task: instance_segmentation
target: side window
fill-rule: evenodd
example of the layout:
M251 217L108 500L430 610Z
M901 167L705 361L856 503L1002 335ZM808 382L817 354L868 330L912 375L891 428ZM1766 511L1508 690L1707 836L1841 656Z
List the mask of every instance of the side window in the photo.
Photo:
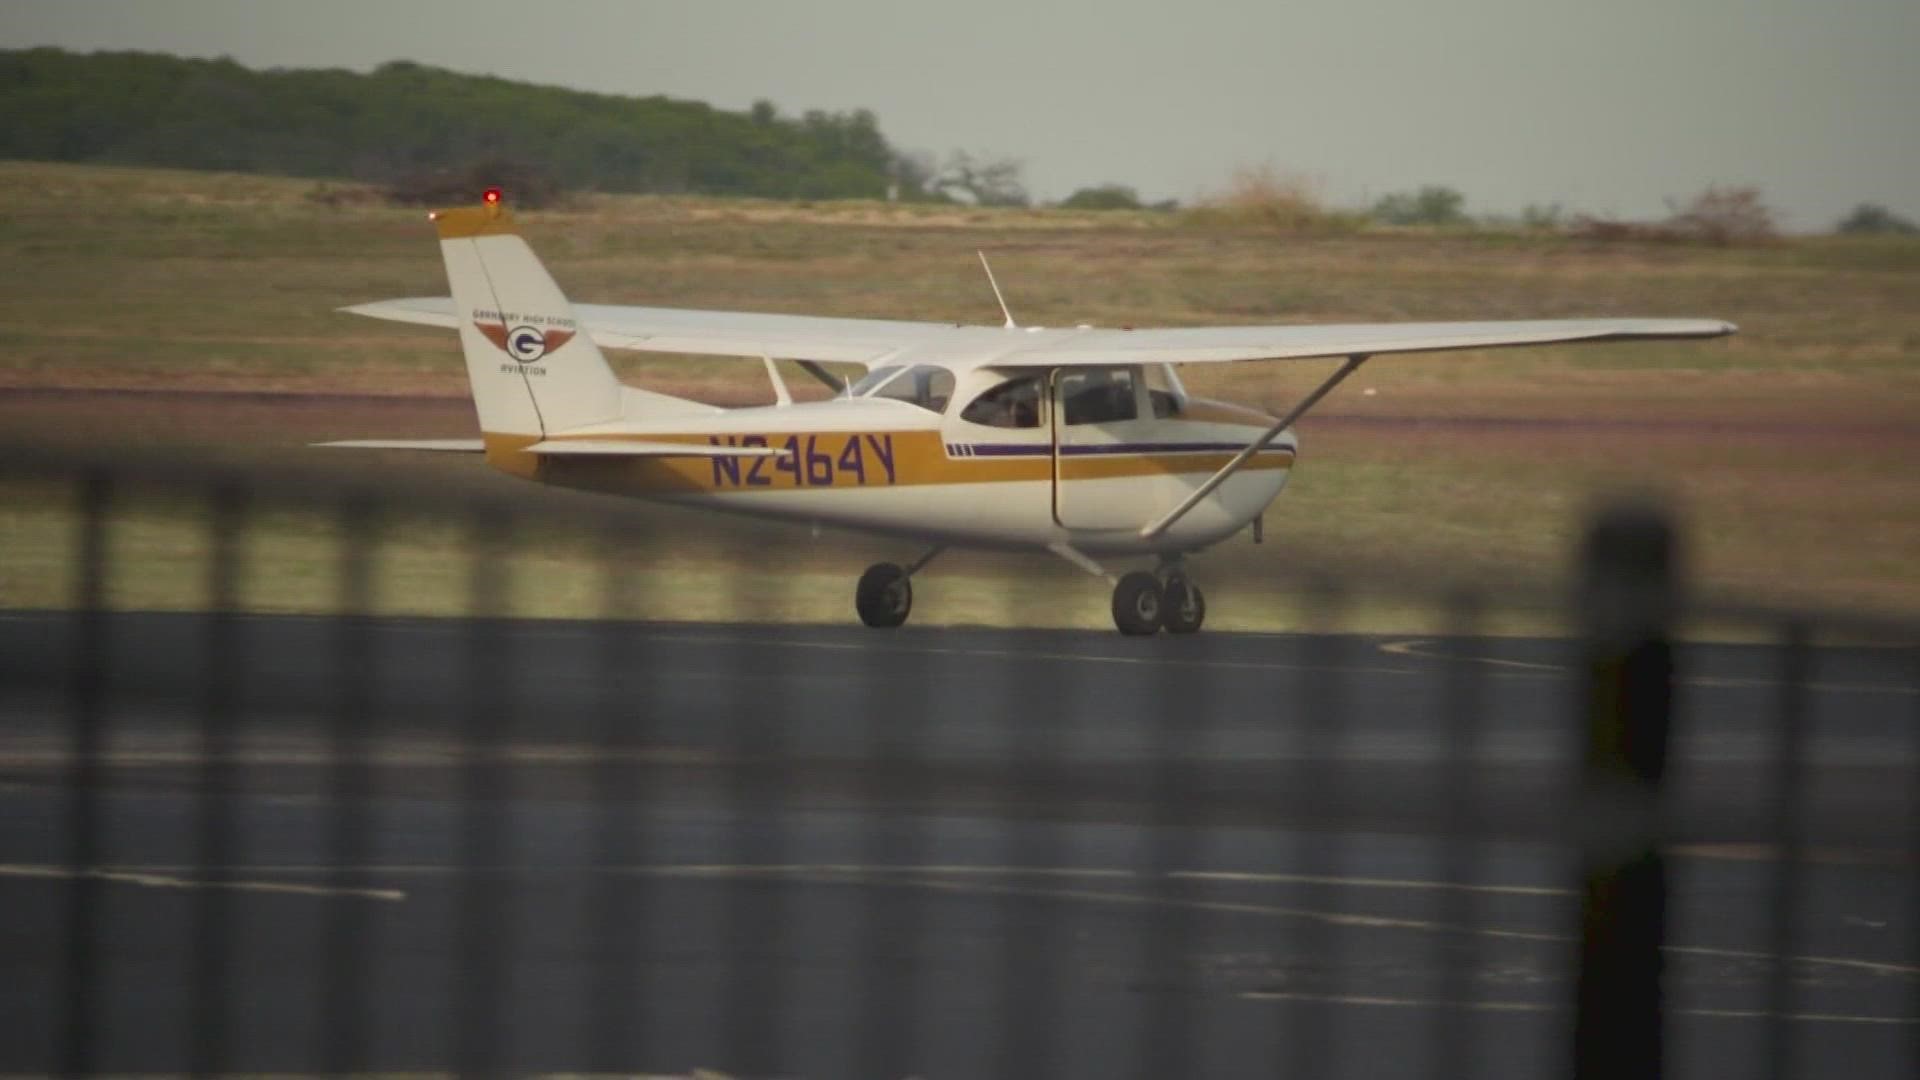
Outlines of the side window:
M1068 425L1103 423L1137 419L1137 410L1133 373L1128 369L1097 368L1063 373L1060 379L1060 395L1064 405L1064 422Z
M1027 376L996 385L976 397L961 413L961 419L972 423L1001 428L1033 428L1039 426L1040 376Z
M953 373L947 369L930 365L922 365L910 369L878 385L877 389L871 391L870 396L904 401L935 412L944 412L953 392L955 381Z

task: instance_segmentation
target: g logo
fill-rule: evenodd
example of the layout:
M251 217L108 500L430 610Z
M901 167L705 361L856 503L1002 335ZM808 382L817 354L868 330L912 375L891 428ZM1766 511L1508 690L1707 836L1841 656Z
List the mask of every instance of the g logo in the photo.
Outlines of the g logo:
M517 362L524 364L539 360L546 353L547 345L543 330L527 325L519 325L509 330L506 336L505 351Z

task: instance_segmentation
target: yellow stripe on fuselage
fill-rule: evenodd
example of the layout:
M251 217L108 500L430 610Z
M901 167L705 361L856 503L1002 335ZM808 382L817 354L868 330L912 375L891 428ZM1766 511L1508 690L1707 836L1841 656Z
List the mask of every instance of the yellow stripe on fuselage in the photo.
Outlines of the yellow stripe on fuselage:
M784 458L543 457L524 452L538 437L484 435L488 464L510 474L568 486L636 494L737 493L778 490L1052 481L1054 464L1049 447L1042 443L1026 456L950 456L939 431L914 430L890 432L767 433L763 438L768 447L797 449L801 459L789 469ZM1149 449L1140 452L1071 456L1061 460L1061 478L1068 481L1214 472L1231 460L1232 451L1156 452ZM633 435L634 440L705 445L739 445L744 437L733 433L710 435ZM1287 469L1295 457L1289 449L1275 448L1260 455L1246 467L1254 470ZM594 435L593 441L615 441L620 436Z

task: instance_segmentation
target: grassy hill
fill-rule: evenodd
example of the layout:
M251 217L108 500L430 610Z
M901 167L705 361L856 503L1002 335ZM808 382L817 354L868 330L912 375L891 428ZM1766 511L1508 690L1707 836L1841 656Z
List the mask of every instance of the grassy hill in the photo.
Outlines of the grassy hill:
M134 52L81 54L41 48L0 52L0 158L103 163L391 181L423 171L463 167L478 162L506 162L569 188L629 192L692 192L788 198L878 197L886 191L896 159L871 112L811 113L783 118L767 106L736 113L689 101L595 94L451 72L406 62L387 63L368 75L344 70L251 70L229 60L203 60Z

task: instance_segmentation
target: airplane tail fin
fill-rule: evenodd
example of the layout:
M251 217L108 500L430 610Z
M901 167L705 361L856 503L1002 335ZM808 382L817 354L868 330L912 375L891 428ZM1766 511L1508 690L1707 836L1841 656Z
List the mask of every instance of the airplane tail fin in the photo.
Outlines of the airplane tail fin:
M482 433L496 435L541 436L621 417L623 388L590 335L581 331L569 302L516 228L494 191L483 206L437 211L432 217L439 235L461 341Z

